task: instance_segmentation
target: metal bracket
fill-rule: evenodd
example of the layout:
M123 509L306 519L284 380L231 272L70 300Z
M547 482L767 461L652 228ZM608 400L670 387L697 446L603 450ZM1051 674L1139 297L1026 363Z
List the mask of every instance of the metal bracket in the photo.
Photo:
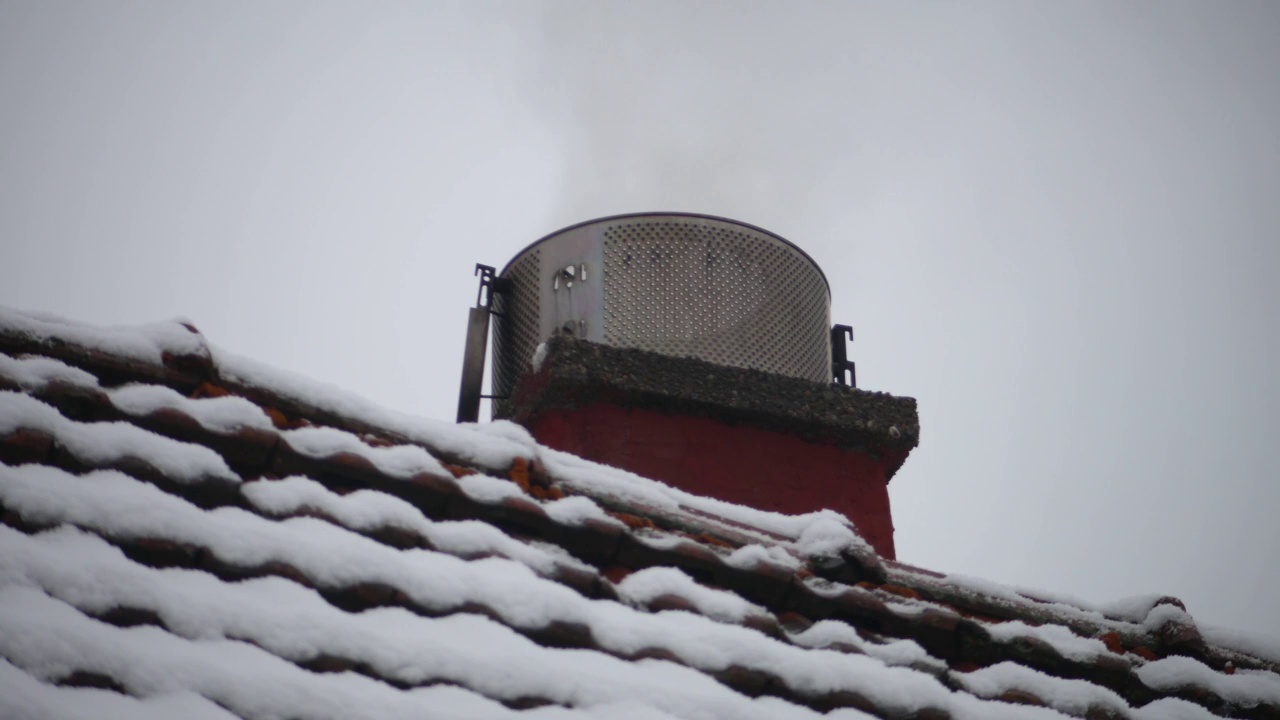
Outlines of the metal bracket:
M476 307L491 308L494 293L504 294L510 291L512 282L509 278L503 278L496 275L495 267L477 263L474 274L481 278L478 290Z
M474 274L480 276L476 307L470 309L466 337L457 415L457 422L478 422L480 400L488 396L481 394L483 380L491 315L502 315L492 310L493 293L505 294L510 291L512 283L510 279L498 277L494 267L477 263Z
M558 291L563 287L570 290L573 288L575 281L587 282L587 268L586 263L581 262L574 264L569 264L554 274L553 281L553 290Z
M848 359L848 352L846 342L846 337L851 343L854 338L852 326L836 324L831 328L832 368L833 383L856 387L856 374L855 363ZM846 370L848 374L846 383Z

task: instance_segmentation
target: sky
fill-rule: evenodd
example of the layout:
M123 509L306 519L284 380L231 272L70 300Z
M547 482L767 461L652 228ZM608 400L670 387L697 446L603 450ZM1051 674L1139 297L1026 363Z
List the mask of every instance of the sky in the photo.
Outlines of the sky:
M808 251L832 282L834 321L855 326L859 385L919 399L922 442L890 485L900 561L1101 602L1150 592L1179 596L1198 621L1280 636L1280 487L1272 450L1280 435L1280 385L1273 370L1280 340L1280 5L1273 2L586 2L0 2L0 304L111 326L187 317L217 346L354 391L392 408L448 420L454 416L467 308L475 301L474 263L501 266L529 242L567 224L619 212L670 210L718 214L771 229Z

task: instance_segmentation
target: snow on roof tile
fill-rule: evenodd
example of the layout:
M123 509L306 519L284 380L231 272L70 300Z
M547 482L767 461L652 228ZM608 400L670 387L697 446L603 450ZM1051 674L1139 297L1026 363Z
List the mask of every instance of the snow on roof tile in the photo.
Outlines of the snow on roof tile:
M55 408L28 395L0 390L0 436L23 430L47 433L64 450L84 465L110 464L128 459L135 459L148 464L168 477L181 482L197 482L206 476L237 482L241 479L231 471L221 456L206 447L178 441L151 433L125 422L97 423L80 423L67 419Z
M1135 718L1280 717L1280 650L1225 630L1199 630L1177 600L1154 596L1104 606L927 571L878 558L844 518L829 512L792 517L717 502L540 446L513 424L455 425L388 411L349 394L209 347L189 323L106 329L0 309L0 699L0 717L566 717Z
M176 717L191 720L238 720L237 716L197 693L189 691L138 698L112 691L88 687L56 686L44 683L5 660L0 659L0 686L5 690L0 695L0 716L14 720L43 720L47 718L59 718L63 720L169 720Z

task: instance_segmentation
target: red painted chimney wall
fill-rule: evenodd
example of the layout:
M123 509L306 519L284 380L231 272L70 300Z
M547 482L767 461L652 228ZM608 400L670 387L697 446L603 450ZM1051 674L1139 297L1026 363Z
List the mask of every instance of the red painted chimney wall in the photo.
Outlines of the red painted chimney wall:
M887 488L888 479L905 460L908 450L887 448L874 454L806 441L785 433L695 416L677 415L598 402L571 409L547 409L528 419L528 427L539 443L662 481L689 492L765 510L796 514L829 508L851 519L861 534L884 558L895 558L893 531Z
M896 557L887 484L919 441L919 422L914 399L635 349L612 347L567 336L550 337L509 397L495 404L495 415L521 423L542 444L660 481L695 495L710 497L753 508L793 515L830 509L852 520L862 537L884 558Z

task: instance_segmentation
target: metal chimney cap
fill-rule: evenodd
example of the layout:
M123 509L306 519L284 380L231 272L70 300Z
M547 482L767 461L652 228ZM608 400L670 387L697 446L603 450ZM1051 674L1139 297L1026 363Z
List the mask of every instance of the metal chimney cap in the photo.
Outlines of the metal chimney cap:
M826 288L829 297L831 293L830 284L821 267L811 256L796 244L777 234L761 227L726 217L702 213L670 211L652 211L627 213L605 216L572 224L547 234L523 248L513 256L497 275L506 276L513 265L532 249L550 239L577 228L602 223L632 219L667 217L707 220L734 225L768 236L788 246L806 259L816 269Z
M673 357L691 357L730 367L749 368L821 383L831 383L835 360L830 319L831 290L826 277L813 259L788 240L758 227L727 218L693 213L657 212L616 215L579 223L545 236L520 251L499 274L507 290L495 296L493 396L508 397L520 376L528 370L537 345L561 333L612 347L646 350Z

